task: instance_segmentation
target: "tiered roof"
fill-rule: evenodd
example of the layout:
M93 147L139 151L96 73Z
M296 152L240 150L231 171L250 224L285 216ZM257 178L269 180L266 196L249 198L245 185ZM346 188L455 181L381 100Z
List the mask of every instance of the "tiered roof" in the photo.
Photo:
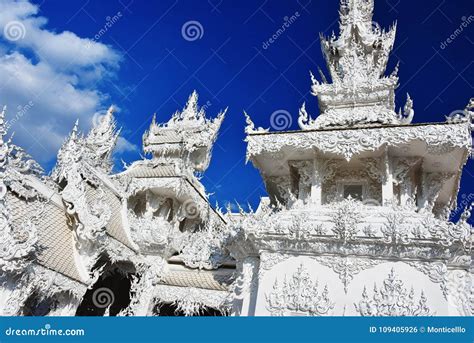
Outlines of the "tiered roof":
M218 131L224 118L226 111L220 112L216 118L212 119L206 119L205 108L198 106L198 95L195 90L189 98L186 105L181 112L176 111L167 123L161 124L156 124L156 117L154 117L151 125L148 131L143 135L143 143L144 151L153 155L154 160L166 163L177 163L187 169L198 172L202 172L206 170L210 161L212 147L217 137Z
M321 35L322 50L325 58L332 82L328 81L320 69L321 81L318 81L311 73L312 83L312 94L318 97L320 115L314 120L307 114L304 104L300 112L299 125L303 130L333 127L348 127L358 125L391 124L409 124L413 118L412 100L408 97L404 115L395 113L395 90L398 85L398 65L390 76L385 76L389 55L393 47L396 31L396 24L387 31L381 29L378 24L372 21L374 6L374 0L342 0L340 14L340 33L338 37L333 33L331 37L327 38Z

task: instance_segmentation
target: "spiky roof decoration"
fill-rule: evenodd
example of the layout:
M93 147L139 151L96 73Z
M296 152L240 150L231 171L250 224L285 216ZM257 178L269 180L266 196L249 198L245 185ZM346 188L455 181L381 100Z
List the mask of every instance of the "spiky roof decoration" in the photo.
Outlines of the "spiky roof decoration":
M202 172L207 169L210 161L212 147L217 137L218 132L227 110L222 111L213 119L206 119L205 107L198 107L198 94L194 90L182 111L178 111L174 113L169 121L163 124L157 124L155 115L149 129L143 136L143 147L145 152L153 154L155 160L166 162L177 161L183 163L184 167L189 168L195 171Z
M321 45L331 79L331 84L320 69L321 81L318 81L311 73L312 85L312 94L317 96L320 109L320 116L314 120L308 115L304 106L300 111L300 117L299 124L302 129L319 129L329 127L348 127L362 125L397 124L410 124L413 114L412 102L410 98L403 114L395 112L395 90L398 85L398 65L390 76L385 76L388 59L394 43L396 31L395 24L387 32L372 21L374 6L374 0L341 0L340 17L340 33L338 37L333 33L331 37L327 38L321 35Z

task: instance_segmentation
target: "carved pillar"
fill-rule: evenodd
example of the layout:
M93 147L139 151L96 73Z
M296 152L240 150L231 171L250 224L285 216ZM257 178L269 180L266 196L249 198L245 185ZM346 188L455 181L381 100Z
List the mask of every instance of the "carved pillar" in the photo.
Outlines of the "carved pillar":
M384 206L392 203L394 197L393 184L393 175L391 159L388 154L388 150L386 146L382 156L382 167L384 171L385 176L383 180L382 187L382 203Z
M419 205L420 209L428 211L432 211L435 205L436 201L445 182L455 175L452 173L437 173L422 173L422 178L421 182L422 194Z
M163 258L156 256L150 256L146 264L137 265L137 272L141 277L132 277L132 283L130 292L131 294L131 300L129 306L119 314L121 315L136 316L148 316L152 315L155 293L155 287L163 275L164 275L166 262Z
M272 201L278 200L280 203L287 204L291 196L291 182L290 175L284 175L282 176L269 176L264 178L266 185L267 191L272 199Z
M294 170L293 177L297 177L297 185L296 183L298 194L298 200L301 200L305 202L311 197L311 188L313 177L313 161L309 160L302 161L289 161L290 169L292 168Z
M318 206L322 205L322 188L324 174L323 176L324 167L323 164L326 161L320 158L315 158L313 162L313 174L311 188L311 201L314 205Z
M242 300L242 305L240 315L247 316L255 316L256 303L257 299L258 283L258 279L259 257L246 257L242 263L242 278L240 292L240 296Z
M420 161L422 157L402 157L393 159L393 179L394 183L400 187L400 205L414 205L414 196L415 190L414 184L412 178L412 173L413 169Z
M131 316L150 316L153 309L153 294L154 284L151 279L148 275L142 275L139 281L138 279L133 280L131 291L132 295L130 305L120 314Z

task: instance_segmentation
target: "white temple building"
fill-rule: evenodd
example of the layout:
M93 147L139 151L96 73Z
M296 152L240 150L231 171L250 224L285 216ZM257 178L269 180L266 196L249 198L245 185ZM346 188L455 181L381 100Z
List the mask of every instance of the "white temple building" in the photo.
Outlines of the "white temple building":
M167 123L158 124L154 118L143 138L143 149L147 157L131 164L121 173L113 174L112 153L119 134L112 109L84 136L76 124L58 153L57 163L51 175L46 175L40 166L8 138L5 109L0 115L0 315L121 315L348 316L471 316L474 312L472 255L473 231L468 222L472 204L465 209L457 223L449 221L451 211L455 210L462 170L472 151L473 99L461 116L449 117L443 123L411 124L415 111L409 95L402 111L395 108L398 67L388 75L385 70L395 38L396 26L386 31L373 24L374 0L341 0L339 36L320 37L329 75L321 71L319 79L311 75L313 95L318 99L320 114L314 119L302 105L299 116L300 131L274 132L256 127L247 115L247 159L259 170L268 194L255 212L226 213L211 206L200 178L210 164L212 148L225 115L225 110L209 120L194 91L182 111L176 112Z

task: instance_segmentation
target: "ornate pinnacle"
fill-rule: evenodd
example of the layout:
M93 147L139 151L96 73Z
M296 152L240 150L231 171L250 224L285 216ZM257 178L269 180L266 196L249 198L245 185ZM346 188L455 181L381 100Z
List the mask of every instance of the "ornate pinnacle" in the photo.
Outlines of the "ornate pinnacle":
M78 139L78 130L79 120L77 119L69 135L69 136L63 144L59 152L59 155L61 155L61 152L66 152L64 151L73 152L77 151Z
M3 109L0 114L0 143L3 143L3 138L6 134L7 132L5 120L5 117L7 106L4 106Z
M248 115L246 111L244 111L244 115L246 119L246 123L247 125L245 129L245 133L247 134L258 133L265 133L269 131L268 129L265 129L261 127L255 128L255 126L249 115Z
M398 77L399 68L400 64L400 61L398 61L395 67L390 76L393 77Z
M323 83L327 84L328 83L326 77L324 73L321 69L322 68L318 67L318 71L321 77Z
M310 72L310 76L312 83L312 85L319 85L319 81L315 78L314 74L310 71L309 74Z
M340 14L341 18L341 25L343 26L349 24L367 24L371 25L374 9L374 0L341 0Z
M402 124L410 124L412 121L414 116L413 101L408 93L407 94L407 99L406 103L404 107L404 118L401 118L401 120Z
M79 123L79 119L76 119L75 123L71 132L71 133L70 137L74 139L78 138L77 137L78 127Z
M116 123L114 116L115 109L113 105L110 106L105 115L101 116L94 125L87 136L86 141L86 151L87 159L90 164L103 170L104 172L109 173L113 166L110 156L114 148L121 130L116 130Z
M244 111L244 114L247 126L245 128L245 133L249 134L255 131L255 126L249 115L248 115L246 111Z
M193 91L182 111L176 111L167 123L156 125L156 116L154 116L149 130L143 136L143 148L145 153L152 153L154 159L167 163L178 163L183 165L191 171L198 172L204 171L208 166L211 154L212 146L215 141L217 134L226 112L226 110L220 112L216 118L207 120L204 107L199 108L198 103L198 93ZM192 154L197 148L204 153L198 156ZM171 148L162 145L163 141L173 147Z
M199 116L198 101L198 94L195 89L189 97L185 107L183 110L181 115L182 119L186 119L190 120L197 119Z
M108 108L107 113L108 116L114 115L113 114L115 111L115 109L113 105L112 105Z
M301 109L300 107L299 114L298 123L300 128L303 129L310 127L312 123L312 121L309 115L306 110L305 105L305 103L303 103Z

